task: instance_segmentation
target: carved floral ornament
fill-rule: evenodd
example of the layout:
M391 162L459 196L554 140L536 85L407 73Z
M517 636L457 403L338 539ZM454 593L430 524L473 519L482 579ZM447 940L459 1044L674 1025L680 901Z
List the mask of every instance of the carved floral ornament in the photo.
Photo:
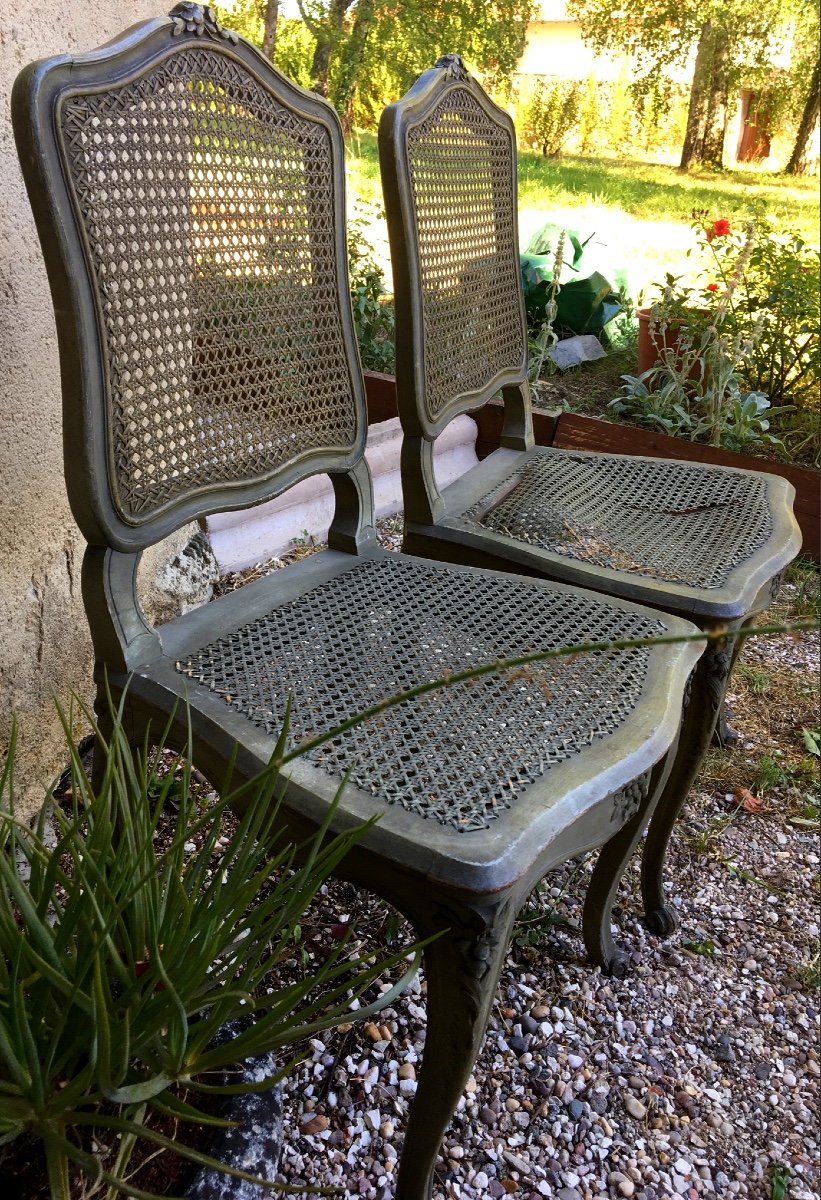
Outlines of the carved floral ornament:
M173 23L172 36L177 36L183 33L192 33L198 36L206 35L212 38L226 40L234 44L238 42L238 36L234 31L226 29L219 25L213 10L209 5L199 5L188 0L184 0L170 11L169 16Z
M446 77L461 82L468 82L470 77L463 60L461 56L457 54L445 54L438 59L434 64L435 68L445 69L446 73Z

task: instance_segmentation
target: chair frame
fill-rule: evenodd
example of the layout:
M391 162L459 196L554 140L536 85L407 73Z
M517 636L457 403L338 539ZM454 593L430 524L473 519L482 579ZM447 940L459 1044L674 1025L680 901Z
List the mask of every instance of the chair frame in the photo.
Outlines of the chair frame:
M764 475L773 528L767 541L731 572L726 585L708 591L574 560L515 539L486 532L461 516L500 486L523 459L560 454L625 461L625 456L582 451L561 451L535 446L527 368L526 321L521 287L519 310L523 350L520 360L500 370L491 368L482 387L450 397L435 416L430 413L426 395L425 330L418 224L408 154L408 136L455 93L464 91L510 140L510 169L506 183L513 210L511 263L502 268L518 271L516 133L509 115L493 103L456 54L447 54L418 78L403 98L384 109L379 126L379 151L395 288L397 402L404 435L401 460L405 518L404 551L431 558L535 575L652 605L666 612L686 617L713 634L747 627L775 598L785 565L798 553L802 538L791 507L795 489L782 476ZM642 856L642 888L646 923L651 932L666 936L677 926L676 912L664 899L663 870L670 835L711 740L721 725L724 696L741 640L716 638L709 644L695 673L676 758L663 794L653 814ZM505 405L499 450L442 491L436 483L433 461L434 442L450 420L484 404L500 391ZM624 974L628 959L609 941L600 944L597 926L599 888L590 887L585 921L590 955L611 973ZM716 472L750 475L740 469L687 463L707 477ZM667 460L642 457L640 461L663 463Z
M292 602L320 585L334 586L362 563L415 563L378 548L373 527L371 478L362 456L367 418L347 287L342 130L330 105L285 80L257 50L218 25L210 9L183 2L166 18L139 24L97 51L35 63L20 74L13 93L13 117L18 149L44 252L56 312L63 385L66 478L73 512L88 542L81 583L94 645L98 719L103 737L110 728L110 699L123 707L126 735L136 748L155 729L168 727L168 744L185 751L191 737L196 764L218 788L230 770L235 784L251 778L267 765L277 740L215 694L181 674L179 661L192 651ZM132 518L118 501L112 456L104 323L78 205L63 154L59 118L67 98L105 92L141 79L173 56L204 47L259 83L274 101L326 130L333 165L332 200L341 331L356 417L350 444L299 457L255 478L193 488L140 521ZM429 1038L416 1100L411 1109L396 1193L397 1200L423 1200L430 1195L436 1154L481 1043L515 917L535 883L557 863L607 842L610 861L636 840L670 768L685 686L702 648L691 642L649 650L643 692L611 745L605 737L543 773L489 829L464 837L349 784L333 816L335 831L379 815L380 819L342 863L339 875L384 897L410 920L422 938L439 935L425 950ZM329 472L337 496L328 549L154 630L140 610L136 584L140 552L194 517L264 501L309 474ZM340 782L299 757L282 774L281 825L298 842L323 825ZM619 873L601 871L600 942L609 938L609 906ZM533 593L571 593L582 605L594 599L589 594L523 577L518 584ZM498 588L500 577L476 567L462 567L459 574ZM416 564L441 575L443 591L455 570L440 563ZM668 633L693 633L690 623L664 619ZM630 602L614 601L607 609L634 611Z

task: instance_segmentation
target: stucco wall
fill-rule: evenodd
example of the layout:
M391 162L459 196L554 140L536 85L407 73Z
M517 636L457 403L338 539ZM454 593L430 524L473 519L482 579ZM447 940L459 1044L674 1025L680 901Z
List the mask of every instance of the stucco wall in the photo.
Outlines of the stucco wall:
M17 779L28 810L43 793L43 785L64 765L65 751L51 696L67 700L72 689L88 700L91 695L91 651L78 585L84 544L69 511L63 484L59 371L54 324L46 276L15 151L9 116L10 91L17 72L30 60L57 53L93 48L136 21L163 12L166 6L156 0L138 0L119 6L98 5L94 0L77 0L58 6L35 0L22 4L0 0L0 76L3 101L0 129L0 391L3 406L0 418L0 752L5 753L12 712L18 713L22 732Z

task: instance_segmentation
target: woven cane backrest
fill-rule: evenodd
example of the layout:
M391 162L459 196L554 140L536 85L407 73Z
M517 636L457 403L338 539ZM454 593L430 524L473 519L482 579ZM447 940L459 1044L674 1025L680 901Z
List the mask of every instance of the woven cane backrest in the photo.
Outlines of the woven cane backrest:
M205 29L181 18L148 26L141 60L130 45L125 79L115 49L60 95L56 133L72 212L83 247L83 266L92 289L103 376L100 395L110 526L144 530L146 542L165 532L161 518L170 513L172 526L197 511L260 500L318 469L351 465L364 427L363 404L350 327L345 271L340 134L329 109L280 78L254 50L219 30L209 12Z
M409 285L417 295L397 300L414 337L412 346L398 346L398 376L417 366L416 392L423 426L441 428L442 420L484 401L502 384L524 380L527 348L518 261L515 136L509 117L493 105L455 56L449 56L385 113L381 136L383 173L395 179L386 187L393 257L406 263ZM399 268L396 293L402 289L405 272Z

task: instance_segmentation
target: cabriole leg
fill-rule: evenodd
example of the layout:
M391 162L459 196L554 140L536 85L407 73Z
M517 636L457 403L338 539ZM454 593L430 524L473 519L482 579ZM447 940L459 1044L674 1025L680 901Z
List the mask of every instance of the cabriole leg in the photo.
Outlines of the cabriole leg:
M410 1112L407 1133L401 1157L395 1200L428 1200L432 1192L434 1164L444 1136L480 1049L518 906L509 895L494 906L475 907L448 905L436 906L422 923L415 914L414 925L423 936L441 929L448 930L424 951L424 968L427 985L427 1036L418 1089Z
M712 744L719 748L734 748L738 741L738 732L728 723L728 711L726 702L723 698L720 708L712 738ZM743 638L733 639L732 652L728 676L732 674L736 661L743 645ZM741 626L745 627L751 623L752 617Z
M677 927L676 911L665 903L663 871L670 836L710 743L723 703L732 662L735 639L720 639L709 643L693 674L688 701L685 708L678 748L669 777L651 820L642 855L641 883L646 926L650 932L659 936L667 936Z
M620 978L626 977L630 968L629 956L614 943L611 931L611 919L613 903L624 872L638 844L665 786L675 759L674 745L652 772L642 777L620 793L624 803L635 807L634 814L600 850L585 899L583 914L583 934L588 957L607 974Z

